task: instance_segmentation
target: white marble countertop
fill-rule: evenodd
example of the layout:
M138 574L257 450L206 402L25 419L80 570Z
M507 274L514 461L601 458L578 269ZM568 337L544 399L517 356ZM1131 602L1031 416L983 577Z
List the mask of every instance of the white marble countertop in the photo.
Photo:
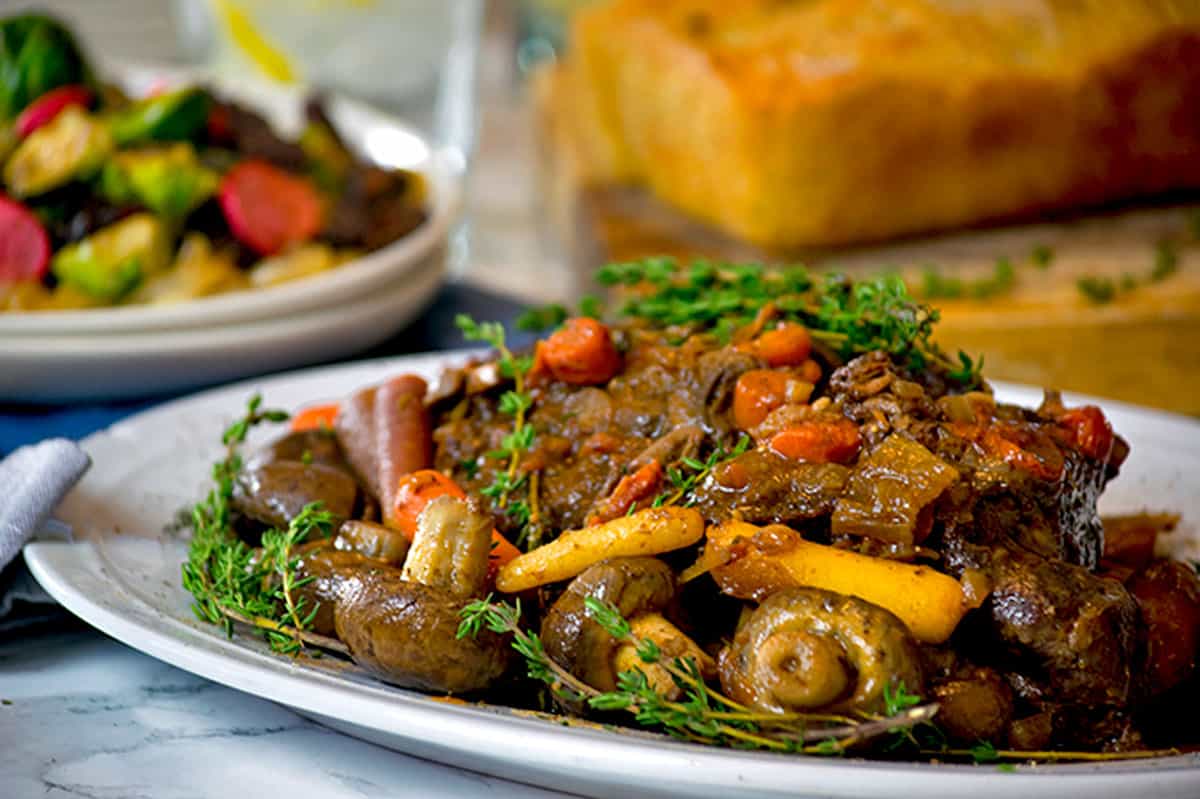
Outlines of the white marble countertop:
M358 799L382 797L538 799L564 795L452 768L397 753L321 727L280 706L199 678L142 654L92 630L74 629L66 632L19 635L0 644L0 795L5 799L36 797L84 797L88 799L216 799L274 796Z

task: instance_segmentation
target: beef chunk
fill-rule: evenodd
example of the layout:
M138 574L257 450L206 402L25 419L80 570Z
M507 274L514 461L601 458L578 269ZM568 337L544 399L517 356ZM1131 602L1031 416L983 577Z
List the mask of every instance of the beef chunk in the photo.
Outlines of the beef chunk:
M768 448L749 451L718 468L695 491L695 507L710 521L722 521L737 515L745 521L756 524L780 523L802 528L810 521L831 515L836 499L842 494L851 471L840 464L814 464L795 461L781 456Z
M978 568L991 580L994 590L982 609L990 650L980 661L996 663L998 641L1000 658L1007 661L1005 670L1022 675L1013 687L1024 700L1121 707L1130 699L1137 642L1138 605L1120 582L1095 575L1084 568L1058 560L1043 558L1014 544L985 547L957 542L946 550L947 561L952 569Z

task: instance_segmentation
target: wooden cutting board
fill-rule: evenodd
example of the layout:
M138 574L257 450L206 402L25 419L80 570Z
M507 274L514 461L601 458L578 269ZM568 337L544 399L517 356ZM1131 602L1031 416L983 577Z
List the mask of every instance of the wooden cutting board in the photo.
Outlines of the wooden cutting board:
M682 215L638 187L591 185L570 136L570 103L552 67L535 74L532 86L540 144L540 181L545 239L571 267L576 295L595 290L588 276L604 262L664 254L779 263L805 263L817 272L833 269L857 276L899 272L919 296L933 274L943 282L958 280L966 297L928 299L943 313L937 336L945 347L983 356L989 378L1047 385L1200 416L1200 199L1190 197L971 230L848 249L781 253L761 251ZM1114 290L1108 301L1097 301L1098 290L1082 291L1080 282ZM1170 269L1161 268L1163 250L1174 263ZM1037 251L1051 253L1048 264L1034 258Z

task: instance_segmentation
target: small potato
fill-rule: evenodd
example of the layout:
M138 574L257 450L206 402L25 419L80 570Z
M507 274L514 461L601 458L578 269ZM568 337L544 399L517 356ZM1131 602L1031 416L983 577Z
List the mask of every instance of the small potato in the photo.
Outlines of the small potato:
M694 509L677 507L648 508L595 526L565 532L556 540L517 557L503 566L497 574L496 587L502 592L513 593L575 577L592 565L608 558L653 555L679 549L699 541L704 533L703 517Z
M676 658L691 657L703 677L710 680L716 676L716 664L714 660L672 623L658 613L646 613L630 620L631 631L638 638L655 642L662 653L664 661L669 662ZM613 657L613 669L618 673L637 669L645 674L648 682L656 691L672 700L678 699L682 692L662 663L648 664L642 660L633 644L623 643L617 649Z
M866 555L806 541L796 532L780 525L763 528L743 522L731 521L709 528L705 556L723 564L713 568L710 572L723 592L732 596L761 602L776 591L794 587L812 587L858 597L890 611L902 620L918 640L927 643L942 643L948 638L970 606L959 583L954 579L927 566L918 566Z

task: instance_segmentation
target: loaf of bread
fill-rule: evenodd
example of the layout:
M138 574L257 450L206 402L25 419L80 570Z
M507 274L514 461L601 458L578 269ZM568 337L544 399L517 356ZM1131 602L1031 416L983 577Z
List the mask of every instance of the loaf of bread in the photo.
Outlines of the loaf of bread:
M777 251L879 239L1200 186L1200 0L605 0L575 16L564 80L572 99L570 127L590 182L642 184L667 203L746 242Z

